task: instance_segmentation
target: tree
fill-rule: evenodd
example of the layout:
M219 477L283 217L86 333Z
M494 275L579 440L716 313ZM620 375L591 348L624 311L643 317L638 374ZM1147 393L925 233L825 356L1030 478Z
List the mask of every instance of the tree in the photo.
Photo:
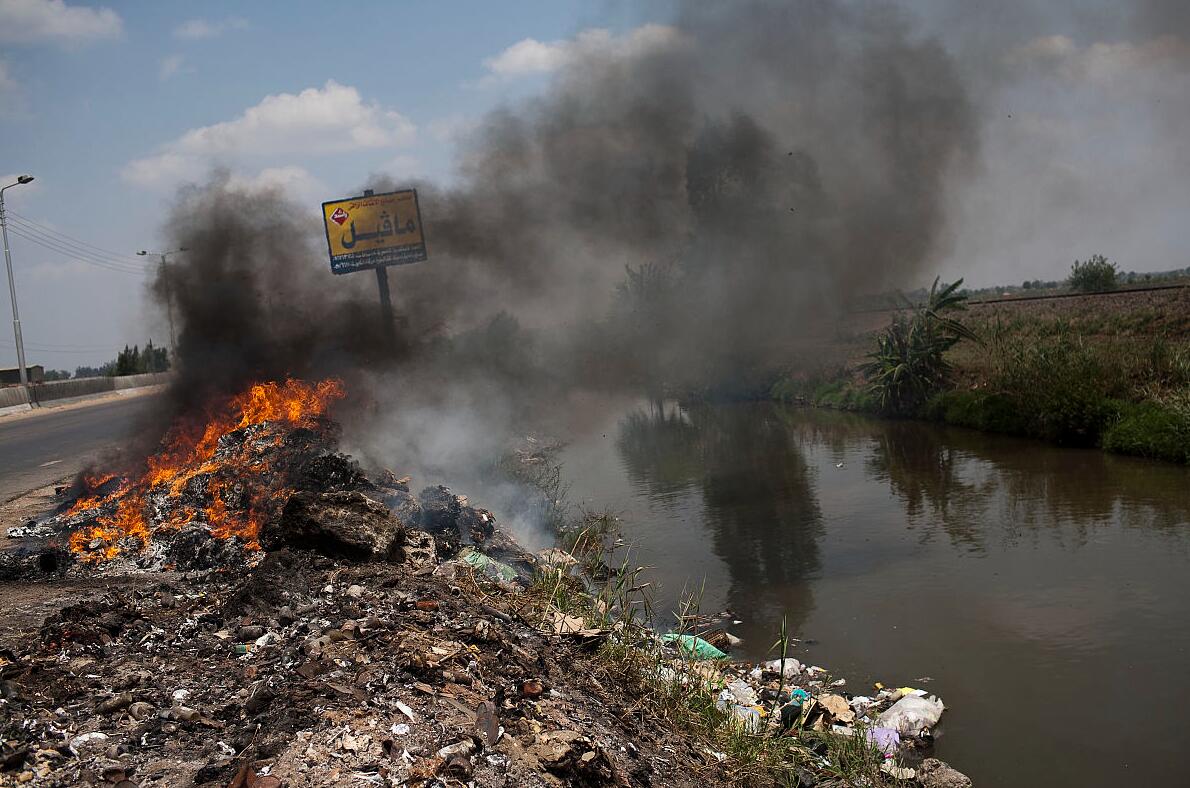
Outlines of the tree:
M111 376L114 372L114 362L108 362L101 367L85 366L77 366L74 374L74 378L85 378Z
M169 351L165 348L154 347L151 338L142 350L136 345L130 347L126 345L118 354L117 358L99 367L82 366L76 367L75 378L105 376L117 376L164 372L170 368Z
M1081 292L1096 292L1115 289L1119 272L1115 263L1108 261L1103 255L1094 254L1085 262L1075 261L1072 266L1071 273L1068 279L1068 283L1071 289Z
M140 372L155 373L163 372L168 370L170 366L170 362L167 349L155 347L150 339L141 354L140 362Z
M137 346L134 345L131 349L125 344L124 350L120 351L116 359L115 372L115 376L122 376L135 374L139 371L140 363L140 354Z

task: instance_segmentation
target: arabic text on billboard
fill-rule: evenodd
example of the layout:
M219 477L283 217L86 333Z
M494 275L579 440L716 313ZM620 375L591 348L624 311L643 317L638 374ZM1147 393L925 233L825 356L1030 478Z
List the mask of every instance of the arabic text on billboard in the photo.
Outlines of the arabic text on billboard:
M341 274L370 268L419 262L428 259L415 190L404 190L384 194L368 195L323 203L324 220L332 273Z

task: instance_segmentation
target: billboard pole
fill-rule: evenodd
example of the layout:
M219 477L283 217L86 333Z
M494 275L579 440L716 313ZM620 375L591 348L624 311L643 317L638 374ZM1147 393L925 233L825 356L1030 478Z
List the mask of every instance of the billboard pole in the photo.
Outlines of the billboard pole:
M394 324L394 319L387 270L387 266L378 265L375 269L378 286L381 311L382 327L384 334L391 340L393 336ZM374 190L368 189L362 194L366 197L374 195Z
M377 266L375 270L378 284L383 328L386 335L392 338L394 327L394 318L386 266Z

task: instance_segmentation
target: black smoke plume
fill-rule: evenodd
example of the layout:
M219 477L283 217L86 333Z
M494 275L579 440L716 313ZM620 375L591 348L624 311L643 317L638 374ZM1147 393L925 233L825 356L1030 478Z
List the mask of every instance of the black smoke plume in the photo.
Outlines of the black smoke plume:
M745 364L766 360L832 313L853 291L899 285L929 267L945 238L945 181L973 156L978 141L971 108L951 58L938 42L916 34L907 18L889 5L802 1L683 5L671 25L643 27L612 48L578 52L543 96L492 113L460 152L460 186L446 190L420 183L431 261L399 271L397 302L404 317L400 355L376 341L374 283L368 273L330 280L307 209L287 204L282 194L239 194L225 178L183 194L169 226L171 239L190 250L157 284L157 294L172 293L181 326L178 389L183 405L258 378L349 370L405 358L423 338L480 328L501 313L530 330L546 328L553 370L596 369L605 381L630 368L634 376L685 369L726 377Z

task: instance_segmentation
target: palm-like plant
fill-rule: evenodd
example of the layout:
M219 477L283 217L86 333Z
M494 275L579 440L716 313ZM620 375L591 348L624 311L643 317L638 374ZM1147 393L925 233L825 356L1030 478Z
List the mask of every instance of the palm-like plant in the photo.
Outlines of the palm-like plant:
M899 414L910 414L948 381L951 369L944 357L945 352L962 339L979 340L971 330L947 313L964 309L967 296L959 291L963 279L942 287L936 277L925 303L916 307L901 295L907 309L895 315L888 328L878 337L877 348L861 368L869 383L870 390L878 396L882 411Z

